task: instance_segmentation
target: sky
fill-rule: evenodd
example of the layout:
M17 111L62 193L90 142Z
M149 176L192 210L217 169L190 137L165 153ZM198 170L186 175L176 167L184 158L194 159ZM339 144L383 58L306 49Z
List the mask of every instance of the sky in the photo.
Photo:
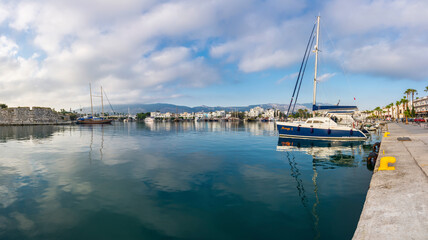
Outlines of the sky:
M316 1L294 0L172 0L38 0L30 1L22 0L0 1L0 102L12 106L41 106L59 109L77 108L90 105L89 82L95 95L99 95L101 85L112 104L154 103L168 103L191 106L243 106L256 104L289 102L308 39L317 15L321 15L319 78L317 101L325 103L355 104L362 110L383 106L402 98L404 91L409 88L417 89L419 97L428 95L423 91L428 84L428 0L324 0ZM313 56L309 61L298 103L312 103L313 68ZM100 99L94 98L94 104L98 106Z

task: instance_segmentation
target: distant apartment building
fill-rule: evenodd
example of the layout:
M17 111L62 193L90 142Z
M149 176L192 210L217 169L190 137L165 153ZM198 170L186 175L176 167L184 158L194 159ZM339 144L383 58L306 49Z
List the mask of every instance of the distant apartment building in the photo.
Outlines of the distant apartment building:
M263 113L263 117L270 118L274 118L275 116L275 110L273 109L269 109L267 110Z
M388 117L396 119L397 118L405 118L405 114L404 113L406 110L407 109L411 110L411 102L408 102L407 105L399 104L399 106L394 105L390 108L383 108L381 113L380 114L376 112L375 114L377 115L378 114L386 118L388 118Z
M250 110L248 114L248 117L255 117L253 118L257 117L264 112L264 109L260 107L256 107L251 109Z
M158 118L162 117L162 114L159 112L150 112L150 117L154 118Z
M220 110L222 111L217 111L212 113L212 117L217 118L221 118L226 116L226 114L225 110Z
M428 116L428 96L427 96L414 100L414 105L415 113L419 116L424 116L424 117Z

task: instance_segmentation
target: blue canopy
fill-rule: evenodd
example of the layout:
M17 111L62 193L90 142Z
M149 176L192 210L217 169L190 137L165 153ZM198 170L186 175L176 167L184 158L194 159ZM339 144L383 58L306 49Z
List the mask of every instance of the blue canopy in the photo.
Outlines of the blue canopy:
M325 106L319 106L313 105L313 111L324 110L358 110L357 106L339 106L335 105Z

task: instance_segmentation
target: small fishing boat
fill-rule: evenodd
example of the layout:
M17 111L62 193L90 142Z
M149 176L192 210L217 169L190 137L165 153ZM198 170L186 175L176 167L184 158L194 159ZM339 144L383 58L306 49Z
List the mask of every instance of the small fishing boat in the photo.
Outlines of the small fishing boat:
M354 122L351 126L341 125L329 117L315 117L315 112L323 112L327 115L329 111L351 111L358 108L355 106L316 106L317 71L319 38L319 29L320 17L318 16L311 33L297 79L293 94L287 112L287 118L293 105L292 113L296 104L309 55L310 54L309 47L313 44L314 38L316 41L315 50L314 48L315 56L314 86L313 89L313 117L308 119L306 122L277 122L277 127L280 137L310 139L316 139L342 141L359 141L367 139L367 137L362 131L355 127ZM315 38L314 34L315 26L317 30Z

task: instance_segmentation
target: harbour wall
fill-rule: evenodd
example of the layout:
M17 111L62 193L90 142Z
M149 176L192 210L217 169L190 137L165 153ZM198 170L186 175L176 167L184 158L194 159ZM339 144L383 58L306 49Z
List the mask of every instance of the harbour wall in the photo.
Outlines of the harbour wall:
M50 108L44 107L32 107L32 109L29 107L19 107L15 108L8 108L0 109L0 125L33 125L54 124L58 124L66 122L68 120L70 120L65 117L60 115L56 112Z
M412 239L417 239L424 240L428 239L428 125L409 125L393 123L388 123L388 133L385 134L382 140L377 161L361 216L353 238L355 240L387 239L391 240Z

